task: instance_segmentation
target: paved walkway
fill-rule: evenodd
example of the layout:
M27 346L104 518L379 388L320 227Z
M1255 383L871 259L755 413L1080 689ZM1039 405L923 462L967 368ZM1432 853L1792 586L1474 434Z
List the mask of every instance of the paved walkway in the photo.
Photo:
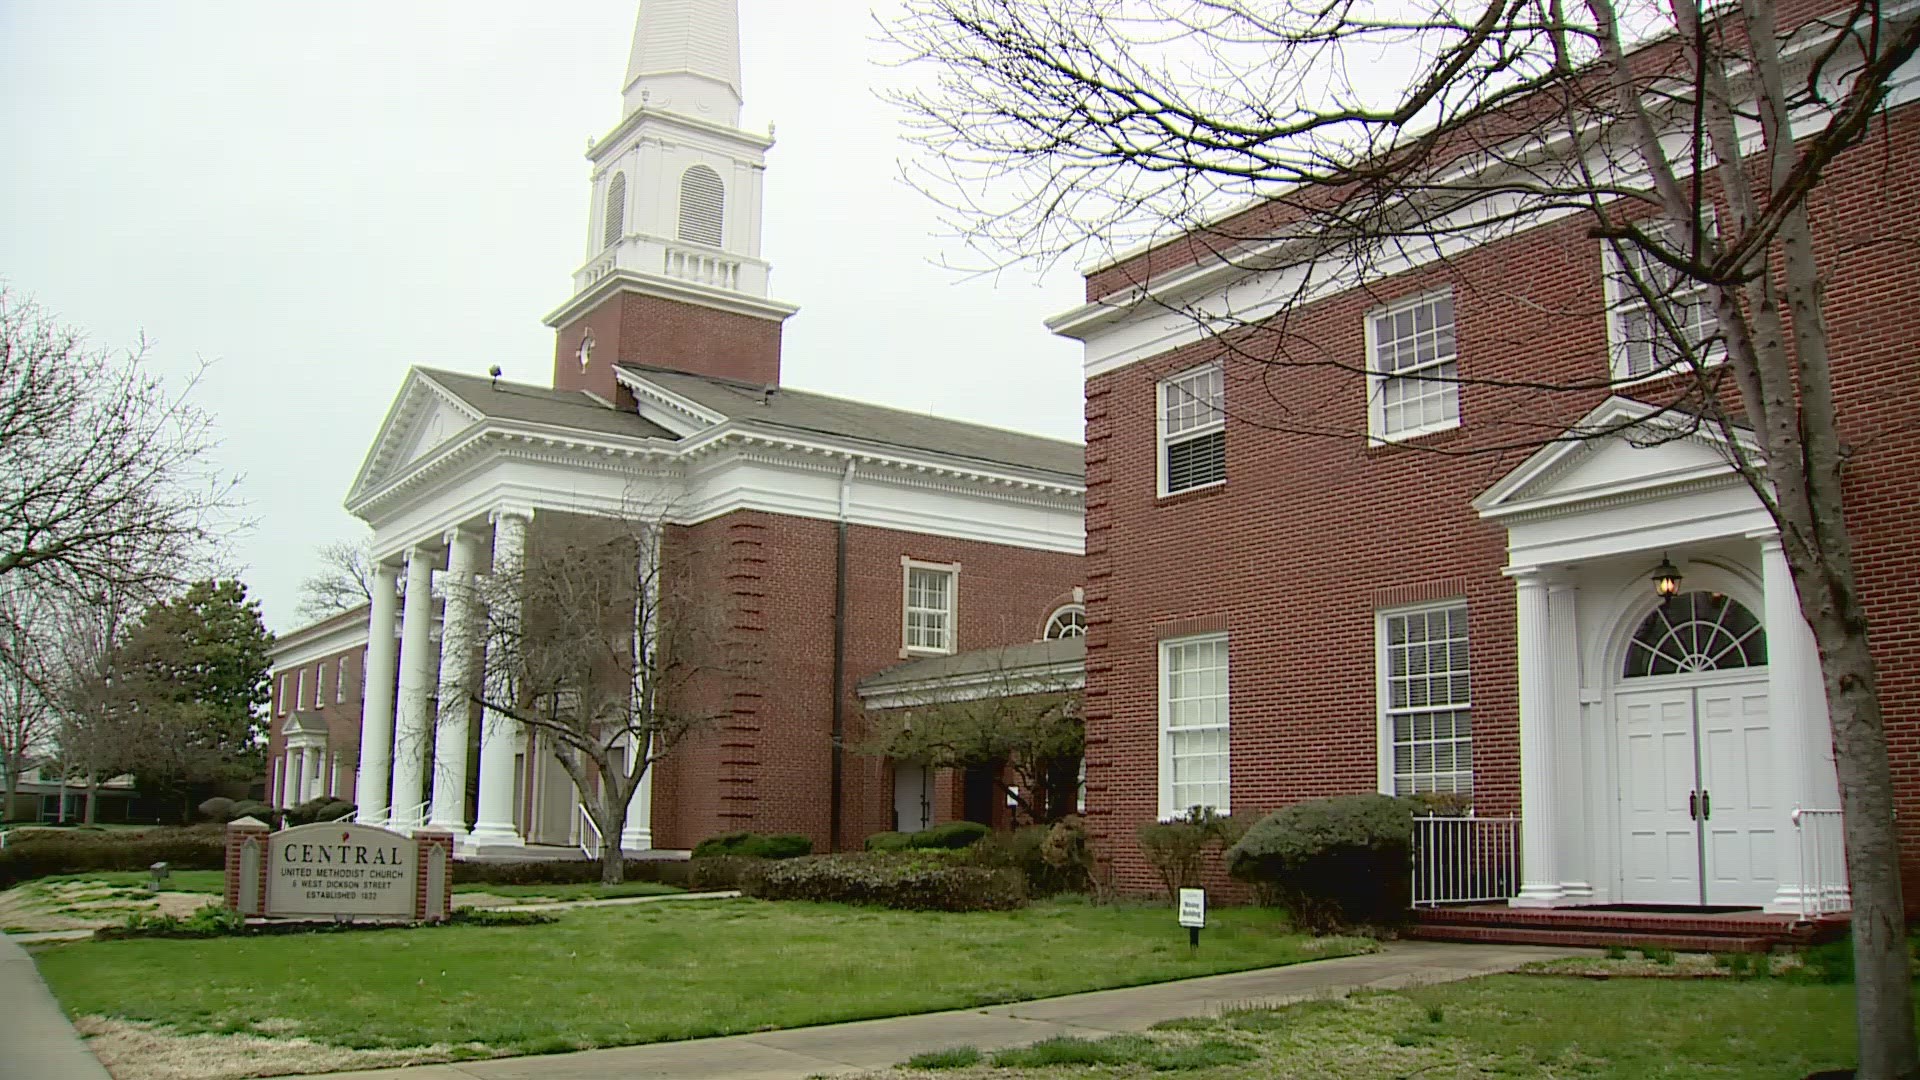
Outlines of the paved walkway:
M802 1080L818 1076L840 1076L890 1067L921 1051L965 1045L991 1050L1061 1035L1092 1037L1142 1031L1161 1021L1255 1003L1270 1004L1341 995L1359 988L1392 988L1457 980L1509 970L1529 962L1590 952L1581 950L1403 941L1389 944L1379 953L1125 989L1095 992L1009 1005L740 1036L542 1056L332 1074L332 1080L666 1080Z
M31 958L18 943L0 934L0 1080L108 1080L108 1073L83 1045L38 974Z

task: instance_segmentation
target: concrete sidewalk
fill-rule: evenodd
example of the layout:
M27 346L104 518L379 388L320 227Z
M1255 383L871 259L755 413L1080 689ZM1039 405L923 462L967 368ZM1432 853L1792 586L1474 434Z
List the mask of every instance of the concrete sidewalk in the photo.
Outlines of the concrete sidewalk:
M1341 995L1360 988L1394 988L1451 981L1510 970L1529 962L1592 952L1587 950L1402 941L1389 944L1379 953L1132 988L1094 992L1008 1005L739 1036L561 1054L333 1074L331 1080L593 1080L653 1078L680 1080L799 1080L819 1076L839 1076L887 1068L927 1050L966 1045L991 1050L1063 1035L1090 1037L1142 1031L1159 1022L1249 1004L1270 1004Z
M108 1073L84 1046L42 980L31 958L19 944L0 934L0 1080L108 1080Z

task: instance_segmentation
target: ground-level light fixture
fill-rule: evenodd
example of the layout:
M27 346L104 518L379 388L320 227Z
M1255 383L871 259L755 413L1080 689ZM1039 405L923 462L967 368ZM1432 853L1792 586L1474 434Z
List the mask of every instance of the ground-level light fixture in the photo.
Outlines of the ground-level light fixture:
M1663 599L1669 599L1679 594L1682 578L1678 568L1663 553L1663 561L1656 569L1651 579L1653 583L1656 594Z

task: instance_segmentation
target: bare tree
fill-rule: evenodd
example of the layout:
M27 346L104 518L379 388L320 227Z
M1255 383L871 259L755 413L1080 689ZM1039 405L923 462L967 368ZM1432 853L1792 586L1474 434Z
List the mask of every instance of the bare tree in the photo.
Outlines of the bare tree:
M336 540L322 544L315 551L320 568L301 583L300 615L311 621L319 621L370 603L374 577L371 550L366 542Z
M79 784L87 791L83 820L90 825L95 818L99 785L128 769L128 740L134 733L126 729L122 687L128 678L122 664L125 640L147 601L147 593L110 589L70 603L58 615L58 645L52 655L45 685L54 708L54 737L58 750L57 769L67 781Z
M215 478L207 462L214 445L211 418L189 400L194 380L176 389L147 367L145 342L125 354L89 346L79 332L61 325L36 305L0 290L0 578L23 576L41 589L84 591L108 588L149 588L178 581L188 568L217 547L235 504L234 481Z
M10 812L19 780L36 755L50 751L55 733L55 712L51 696L52 670L49 653L49 636L43 627L50 614L24 590L0 584L0 816Z
M1161 304L1210 330L1224 353L1256 365L1333 368L1363 380L1366 366L1291 334L1287 315L1259 320L1155 296L1161 274L1197 264L1272 275L1281 311L1365 282L1399 260L1436 260L1558 217L1577 214L1620 263L1617 286L1649 302L1643 367L1621 375L1672 377L1628 392L1656 406L1645 422L1566 432L1566 410L1552 404L1613 389L1613 377L1560 382L1456 378L1468 386L1535 393L1533 404L1485 419L1505 435L1431 453L1501 452L1557 439L1623 434L1651 442L1716 427L1732 463L1776 522L1803 612L1820 649L1843 805L1852 890L1861 1076L1882 1080L1918 1072L1887 742L1842 484L1850 454L1837 425L1825 284L1838 269L1834 246L1816 252L1809 208L1834 162L1869 139L1899 71L1920 48L1920 11L1872 3L1739 0L1707 10L1695 0L1520 0L1479 4L1343 2L1307 5L1268 0L911 0L891 35L909 57L933 68L933 83L898 95L930 156L916 180L948 207L955 227L991 259L1042 262L1158 242L1157 256L1119 259L1102 273L1118 304ZM1273 427L1359 441L1368 433L1294 401L1270 411Z
M748 639L734 633L734 620L714 591L700 587L697 552L671 543L657 515L646 519L598 519L542 514L519 563L498 564L478 588L486 656L472 697L500 722L522 725L563 766L598 834L603 882L619 883L624 873L621 839L634 796L651 767L689 735L722 718L731 706L733 686L751 677L755 659Z
M869 710L869 735L859 744L859 752L939 769L991 769L994 784L1014 808L1016 822L1048 823L1075 811L1079 764L1083 752L1082 693L1071 679L1012 661L1004 651L986 671L972 674L961 684L916 695L910 704Z

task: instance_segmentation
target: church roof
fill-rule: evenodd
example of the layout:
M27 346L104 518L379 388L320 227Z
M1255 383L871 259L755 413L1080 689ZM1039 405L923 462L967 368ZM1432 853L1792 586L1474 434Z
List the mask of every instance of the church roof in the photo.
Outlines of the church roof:
M568 391L429 368L420 368L421 373L476 411L489 418L509 420L612 435L672 439L675 435L629 410L616 409L608 403L582 391Z
M1079 479L1085 476L1083 444L783 387L769 391L761 386L649 367L623 366L622 370L732 420L830 436L845 437L984 462L1044 471Z

